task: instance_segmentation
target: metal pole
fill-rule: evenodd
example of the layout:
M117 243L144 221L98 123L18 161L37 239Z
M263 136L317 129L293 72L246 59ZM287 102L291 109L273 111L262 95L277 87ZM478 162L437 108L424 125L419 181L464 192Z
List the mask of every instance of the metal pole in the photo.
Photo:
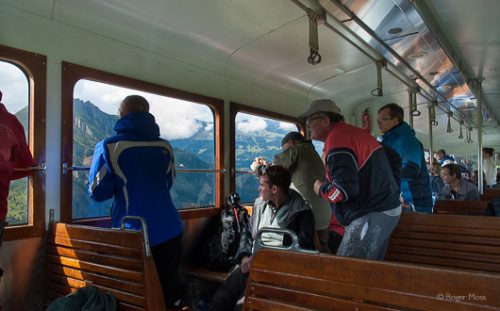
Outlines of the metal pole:
M432 106L431 108L432 103L431 103L427 106L428 110L428 119L429 139L429 163L430 167L432 167L433 159L433 131L432 126L433 128L432 121L433 121L431 117L432 111Z
M409 124L412 129L413 127L413 116L412 111L414 106L413 103L413 93L412 89L409 88L408 91L408 99L409 107L408 112L409 110L408 116Z
M478 127L477 128L478 160L478 189L481 194L483 194L483 187L484 189L483 180L483 167L482 162L483 158L482 153L482 123L483 119L482 110L482 100L481 96L482 86L482 81L478 79L477 81L477 111L476 109L477 117L477 123Z

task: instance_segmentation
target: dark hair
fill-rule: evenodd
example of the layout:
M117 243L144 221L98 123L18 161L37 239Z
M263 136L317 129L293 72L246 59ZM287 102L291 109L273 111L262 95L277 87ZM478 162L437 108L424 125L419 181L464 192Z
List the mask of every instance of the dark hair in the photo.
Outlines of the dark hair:
M290 140L294 141L303 142L305 141L304 137L301 133L294 131L292 131L285 135L281 142L281 146L282 146Z
M398 105L394 103L390 103L381 107L378 111L378 113L385 109L389 109L389 114L391 118L397 118L399 122L402 122L404 119L404 110Z
M482 151L490 155L491 156L493 156L494 150L494 148L485 148L481 149L484 150Z
M461 179L462 175L461 174L460 168L458 164L451 163L443 166L442 169L448 169L450 175L456 175L454 176L458 179Z
M123 99L122 103L127 107L128 112L149 112L149 104L147 100L143 97L139 95L130 95Z
M443 153L441 154L446 155L446 151L444 149L440 149L435 152L437 153Z
M269 180L269 185L271 186L275 185L279 188L284 192L288 192L290 187L291 181L291 176L289 170L284 167L280 165L269 165L271 166L266 166L261 169L259 173L259 177L263 176L267 176Z

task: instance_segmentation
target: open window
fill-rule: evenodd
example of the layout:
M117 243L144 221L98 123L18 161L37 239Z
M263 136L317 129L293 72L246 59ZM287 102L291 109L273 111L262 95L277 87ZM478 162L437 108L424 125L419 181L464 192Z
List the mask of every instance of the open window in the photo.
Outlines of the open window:
M36 54L0 45L0 89L3 94L2 102L8 111L16 116L24 127L27 141L36 163L41 164L45 162L45 111L46 77L46 57ZM45 178L44 171L40 169L33 168L33 176L11 181L8 200L7 226L5 232L5 240L19 239L43 235L45 203L44 186Z
M233 136L232 141L232 176L231 191L235 191L239 193L243 203L252 203L259 196L258 191L258 181L256 177L250 170L250 166L256 157L263 157L266 161L271 162L274 155L282 151L281 146L281 140L289 131L300 131L300 127L296 118L240 105L231 103L231 123Z
M171 193L176 207L180 210L191 210L220 206L222 186L222 163L217 156L220 151L221 143L218 139L220 130L220 114L222 102L214 99L183 92L71 64L64 63L63 86L63 142L62 207L61 218L71 222L109 217L113 199L98 203L89 198L87 191L88 175L95 144L104 139L115 135L114 126L118 118L118 110L121 100L129 95L136 94L145 97L150 104L150 113L154 115L160 130L160 136L170 142L173 148L177 175Z

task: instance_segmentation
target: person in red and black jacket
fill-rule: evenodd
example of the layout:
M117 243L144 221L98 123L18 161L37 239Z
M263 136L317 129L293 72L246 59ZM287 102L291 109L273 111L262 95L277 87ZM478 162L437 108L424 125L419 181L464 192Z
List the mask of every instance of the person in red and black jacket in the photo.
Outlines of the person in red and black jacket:
M19 121L16 116L8 112L5 106L1 103L2 95L0 91L0 136L1 140L0 147L0 247L1 249L8 208L8 198L10 183L13 180L32 175L34 171L26 170L14 170L34 166L34 160L27 144L23 126ZM0 281L4 271L0 267Z
M11 114L1 102L2 94L0 91L0 136L2 140L0 144L0 244L1 246L7 211L9 188L11 180L22 178L33 174L33 171L27 170L14 170L19 169L27 168L34 165L34 160L29 149L24 132L24 128L15 115Z
M399 198L399 188L394 177L389 160L383 147L365 130L346 124L340 110L332 100L326 99L320 99L312 102L308 110L298 117L306 120L312 139L319 140L324 142L323 160L326 168L326 176L324 181L317 180L314 185L315 192L330 203L337 219L345 228L345 233L336 255L372 259L383 259L385 255L391 234L398 222L401 211L401 204Z

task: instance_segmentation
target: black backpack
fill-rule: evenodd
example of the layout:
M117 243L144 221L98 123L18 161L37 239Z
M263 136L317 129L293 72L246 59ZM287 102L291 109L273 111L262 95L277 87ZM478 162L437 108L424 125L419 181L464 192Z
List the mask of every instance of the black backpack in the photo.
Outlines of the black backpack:
M228 271L235 263L234 258L238 250L241 234L250 219L247 211L244 207L240 205L240 198L237 192L227 197L227 205L221 213L215 232L210 237L205 245L205 254L207 255L205 265L210 271Z

